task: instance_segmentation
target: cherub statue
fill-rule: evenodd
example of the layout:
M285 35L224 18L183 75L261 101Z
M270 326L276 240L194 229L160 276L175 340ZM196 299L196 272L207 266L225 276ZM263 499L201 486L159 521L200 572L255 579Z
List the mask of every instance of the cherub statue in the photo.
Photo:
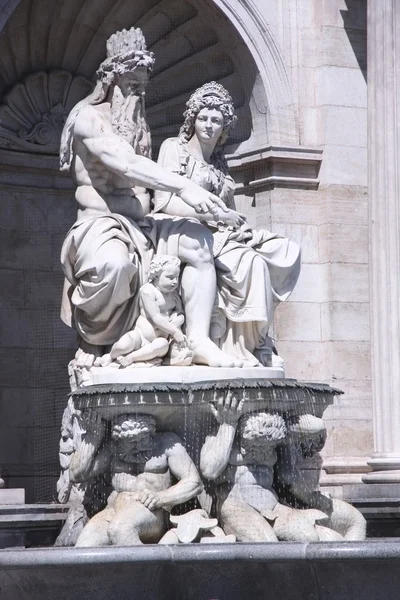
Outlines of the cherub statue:
M183 306L177 290L178 287L181 261L172 255L156 256L149 264L148 282L139 289L139 296L140 314L133 329L122 336L112 347L110 353L103 356L99 362L102 366L108 366L111 362L116 360L123 368L135 363L160 364L167 353L171 344L171 353L169 361L170 365L190 365L193 354L187 345L186 337L182 332L181 328L184 322Z
M113 491L108 499L108 506L92 518L82 531L76 543L76 547L91 547L111 545L128 546L145 543L157 543L167 531L167 511L174 506L196 497L202 490L202 485L198 471L185 449L179 437L171 432L156 432L156 422L152 415L120 415L112 422L111 442L104 442L105 424L96 412L92 411L86 417L89 421L86 434L72 458L70 465L70 478L72 482L87 481L98 474L111 469Z
M225 398L221 396L219 402L210 406L218 424L218 429L214 434L207 437L202 449L200 459L200 469L203 476L207 479L215 482L216 515L225 533L235 535L238 542L267 542L280 540L293 541L318 541L319 537L315 526L316 521L327 521L327 516L319 510L298 510L279 503L277 495L273 488L274 466L277 460L276 447L285 439L287 431L284 419L278 414L269 414L262 410L243 414L243 400L239 402L230 391Z

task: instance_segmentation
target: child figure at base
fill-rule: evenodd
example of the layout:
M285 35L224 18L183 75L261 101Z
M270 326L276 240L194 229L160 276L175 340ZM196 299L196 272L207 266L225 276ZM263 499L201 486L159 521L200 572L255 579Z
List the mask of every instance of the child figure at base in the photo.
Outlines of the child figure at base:
M177 288L179 283L180 265L180 260L174 256L162 255L154 258L150 263L148 277L149 281L140 288L139 295L140 314L133 330L126 333L112 346L110 353L103 356L101 360L101 366L107 366L116 360L122 367L126 367L134 363L141 362L151 365L160 364L167 353L171 342L170 365L190 365L192 358L192 353L187 346L186 337L181 330L184 320L183 307Z

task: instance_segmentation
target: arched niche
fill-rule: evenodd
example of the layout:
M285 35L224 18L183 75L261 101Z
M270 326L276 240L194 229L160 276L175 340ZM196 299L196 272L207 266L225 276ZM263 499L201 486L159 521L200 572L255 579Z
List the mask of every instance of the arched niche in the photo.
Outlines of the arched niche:
M282 148L295 154L296 168L295 180L301 178L299 167L305 157L308 169L306 178L314 181L319 158L298 153L298 130L290 87L281 55L265 22L251 1L233 0L98 0L0 0L0 26L3 18L3 28L0 34L0 103L0 146L42 154L55 154L54 133L48 131L48 127L57 127L70 109L72 100L84 94L100 62L104 59L106 39L116 30L133 26L142 27L149 47L155 53L156 65L147 92L147 113L156 152L163 139L178 134L185 103L191 92L206 81L215 80L226 86L232 94L240 121L229 142L228 152L253 164L254 158L272 163L260 180L274 182L274 166L281 162L294 163L280 152ZM59 87L53 95L57 100L57 113L51 105L49 82L56 82ZM239 177L247 184L255 176L251 172ZM62 90L62 82L76 87ZM52 145L42 143L51 138ZM25 142L18 148L19 138Z

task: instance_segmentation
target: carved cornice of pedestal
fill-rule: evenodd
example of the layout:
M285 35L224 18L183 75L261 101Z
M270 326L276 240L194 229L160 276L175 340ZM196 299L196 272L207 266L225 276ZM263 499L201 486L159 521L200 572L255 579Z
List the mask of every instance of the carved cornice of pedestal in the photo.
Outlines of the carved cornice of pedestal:
M210 403L229 390L243 401L243 412L250 412L263 409L273 413L297 416L310 413L321 418L324 411L333 401L335 395L341 395L341 391L324 384L300 382L288 379L258 379L250 378L227 381L200 381L196 383L152 383L93 385L74 391L71 395L76 410L94 409L100 413L103 418L109 420L120 414L130 413L154 415L160 429L170 428L179 432L186 429L188 419L199 424L206 421ZM190 418L187 411L190 406Z
M276 187L285 187L315 189L319 186L319 172L322 160L322 150L306 148L300 146L286 147L267 146L263 148L239 152L227 156L230 171L237 184L236 193L245 193L264 190Z

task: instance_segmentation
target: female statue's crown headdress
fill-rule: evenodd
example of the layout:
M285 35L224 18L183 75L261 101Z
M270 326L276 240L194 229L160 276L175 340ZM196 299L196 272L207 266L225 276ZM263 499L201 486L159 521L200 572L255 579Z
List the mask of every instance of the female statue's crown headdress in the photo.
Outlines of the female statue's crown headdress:
M186 109L184 113L184 122L180 130L179 135L182 139L189 141L194 132L194 124L198 113L203 107L218 108L221 112L224 119L223 131L218 141L214 155L215 159L215 152L218 151L218 147L223 146L227 139L231 130L237 122L237 117L235 114L233 100L229 92L220 84L214 81L205 84L193 92L186 104ZM219 168L227 172L227 166L224 159L219 160Z
M214 81L205 84L196 90L190 97L187 103L187 106L198 103L200 101L205 98L215 98L218 102L218 104L222 103L223 104L233 105L233 101L231 96L227 90L220 84Z
M112 83L114 75L121 75L127 72L131 72L140 67L147 69L150 73L154 64L154 57L153 53L148 51L143 33L141 29L132 27L128 30L124 29L110 36L106 43L107 57L100 66L97 72L98 79L109 85Z

